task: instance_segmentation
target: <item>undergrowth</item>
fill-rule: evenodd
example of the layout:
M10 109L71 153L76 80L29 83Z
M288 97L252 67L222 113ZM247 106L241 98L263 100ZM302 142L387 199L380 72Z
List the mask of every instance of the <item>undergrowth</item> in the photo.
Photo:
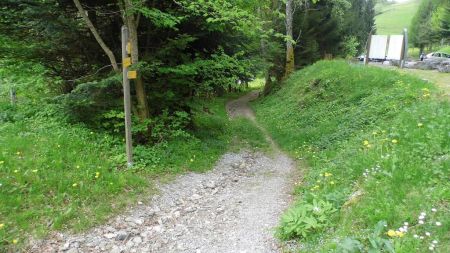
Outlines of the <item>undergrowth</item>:
M431 84L414 77L393 71L356 65L350 65L342 61L323 61L298 72L285 82L279 91L254 103L258 120L266 127L280 146L297 159L306 161L310 168L304 170L305 175L303 181L296 184L297 203L283 216L278 234L284 239L300 240L301 252L427 252L431 250L437 252L450 252L450 156L450 107L448 102L439 100L434 96L438 92ZM323 214L323 207L331 204L338 212L326 212L326 216L318 220L317 213ZM288 222L300 216L304 222ZM313 205L310 209L297 207L303 205ZM291 212L303 212L294 216Z

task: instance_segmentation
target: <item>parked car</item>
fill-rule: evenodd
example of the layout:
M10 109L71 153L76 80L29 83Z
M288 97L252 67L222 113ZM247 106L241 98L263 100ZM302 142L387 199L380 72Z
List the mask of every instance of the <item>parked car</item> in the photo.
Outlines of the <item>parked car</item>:
M426 59L441 59L450 58L450 54L441 52L434 52L426 55Z
M373 58L369 58L369 62L381 62L385 61L385 59ZM360 55L356 58L360 61L364 61L366 56L367 55L361 54L363 55Z

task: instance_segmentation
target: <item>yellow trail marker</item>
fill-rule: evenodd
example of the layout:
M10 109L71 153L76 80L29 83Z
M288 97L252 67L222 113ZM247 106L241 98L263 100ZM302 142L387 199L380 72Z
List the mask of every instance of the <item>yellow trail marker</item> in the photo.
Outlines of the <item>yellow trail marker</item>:
M129 57L125 58L123 61L123 65L124 67L128 67L131 66L131 58Z
M126 46L126 50L127 54L131 54L132 46L131 47L131 42L128 42Z
M137 71L128 71L127 74L128 79L136 79L137 77Z

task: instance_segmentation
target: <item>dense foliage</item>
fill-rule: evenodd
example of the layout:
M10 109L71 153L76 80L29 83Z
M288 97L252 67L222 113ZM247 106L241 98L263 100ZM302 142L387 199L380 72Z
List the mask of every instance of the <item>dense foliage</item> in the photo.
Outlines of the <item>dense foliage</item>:
M414 46L419 47L422 52L425 47L431 47L434 45L439 45L449 42L450 34L450 1L446 0L423 0L419 8L412 21L410 30L411 36L411 42Z
M136 27L139 62L132 66L141 73L133 91L133 113L142 131L135 131L135 135L140 142L154 143L160 141L152 137L159 134L153 133L160 114L179 115L183 112L191 114L190 102L194 96L208 97L220 95L239 88L257 75L269 70L269 75L281 81L284 66L283 49L285 39L295 41L296 66L302 66L328 56L354 56L364 45L368 34L373 28L373 2L362 0L295 1L294 29L293 38L286 38L283 12L285 7L283 1L200 0L160 1L128 0L106 1L82 1L76 6L77 1L61 0L29 1L25 0L4 0L0 5L3 14L0 18L0 52L3 72L13 62L19 61L24 64L39 65L50 79L45 88L46 95L53 98L51 102L60 104L64 114L73 122L84 122L95 128L108 128L112 132L117 132L119 125L114 129L110 128L113 115L119 116L122 110L121 79L115 68L116 62L120 62L120 29L123 24ZM18 90L19 97L26 94ZM7 93L7 89L3 89L3 96Z
M259 70L249 56L259 49L250 44L262 34L257 18L245 9L246 5L237 1L134 1L133 12L138 13L139 21L138 33L140 62L134 66L140 73L145 84L145 92L152 117L156 117L166 111L172 115L179 111L190 112L189 102L195 95L209 96L222 93L232 88L238 88L238 80L247 81ZM55 101L61 104L74 122L82 121L99 128L109 120L103 117L121 109L121 78L111 68L109 61L90 32L72 1L49 0L33 2L27 1L2 1L1 6L6 15L0 18L0 32L2 36L0 49L3 59L11 59L37 63L44 67L47 75L59 81L46 87L58 96ZM82 4L102 39L118 59L120 54L120 30L124 16L131 15L120 10L121 2L91 1ZM133 111L141 110L135 102Z

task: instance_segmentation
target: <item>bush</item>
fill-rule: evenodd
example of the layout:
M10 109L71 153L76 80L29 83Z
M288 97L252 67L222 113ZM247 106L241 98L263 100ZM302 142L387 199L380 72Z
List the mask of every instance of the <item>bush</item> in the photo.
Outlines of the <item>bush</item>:
M312 203L302 202L296 203L295 207L290 208L283 216L281 220L281 224L278 231L279 235L282 239L305 238L311 234L320 231L329 225L331 216L336 210L331 203L321 200L314 199Z

